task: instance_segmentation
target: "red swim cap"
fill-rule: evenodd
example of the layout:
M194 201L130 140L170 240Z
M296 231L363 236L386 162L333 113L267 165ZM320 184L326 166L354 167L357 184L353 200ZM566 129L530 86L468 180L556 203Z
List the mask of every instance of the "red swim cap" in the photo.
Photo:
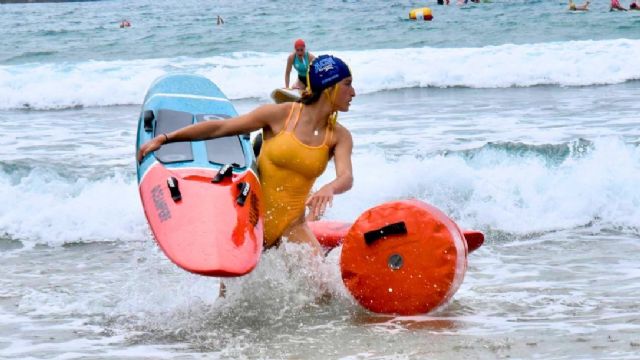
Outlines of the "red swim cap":
M301 47L306 47L306 46L305 42L301 39L297 39L294 44L295 49L296 48Z

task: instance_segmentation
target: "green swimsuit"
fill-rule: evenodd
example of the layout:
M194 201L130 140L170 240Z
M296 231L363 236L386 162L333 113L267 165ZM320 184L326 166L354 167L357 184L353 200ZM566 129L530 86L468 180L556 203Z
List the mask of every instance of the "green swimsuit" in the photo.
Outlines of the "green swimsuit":
M298 56L294 54L294 57L293 66L298 73L298 77L301 82L306 85L307 84L306 79L307 74L309 65L309 57L308 52L305 52L305 53L302 60L300 60Z

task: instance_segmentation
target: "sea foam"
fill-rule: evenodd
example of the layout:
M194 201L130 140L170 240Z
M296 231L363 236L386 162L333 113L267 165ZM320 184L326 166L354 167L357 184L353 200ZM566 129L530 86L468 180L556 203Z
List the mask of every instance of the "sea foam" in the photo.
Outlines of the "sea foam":
M640 59L640 40L617 39L597 41L579 41L513 45L509 44L476 48L431 48L380 49L357 51L318 50L316 54L331 53L343 58L349 63L354 75L354 85L358 93L368 93L386 90L416 87L461 87L484 88L525 87L541 85L582 86L620 83L640 79L640 68L629 59ZM237 52L202 58L190 58L186 57L121 61L92 61L73 63L36 63L0 66L0 109L53 109L83 106L105 106L141 103L148 86L160 75L178 72L200 74L214 80L231 99L250 98L266 99L271 90L284 85L283 76L286 53Z
M557 147L576 148L574 143L559 144L550 152L545 146L524 145L529 151L514 151L512 144L489 144L475 149L418 157L412 154L389 159L382 153L370 152L353 154L355 185L351 191L335 197L333 207L327 211L327 219L352 221L365 210L386 201L411 198L416 198L435 205L458 221L461 226L523 234L579 227L595 222L610 226L640 229L640 147L625 143L614 137L597 139L587 145L579 144L581 151L568 151L558 156ZM0 233L28 244L60 245L64 243L106 241L148 241L150 236L139 198L133 170L99 178L63 177L52 171L39 168L14 170L9 166L0 167L0 198L11 200L0 202ZM334 173L330 167L317 183L318 187L333 179Z

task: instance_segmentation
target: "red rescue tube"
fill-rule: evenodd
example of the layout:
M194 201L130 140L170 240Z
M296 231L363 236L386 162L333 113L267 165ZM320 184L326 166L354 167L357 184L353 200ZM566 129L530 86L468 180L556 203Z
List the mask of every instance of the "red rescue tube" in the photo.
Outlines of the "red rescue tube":
M386 203L364 212L351 227L344 240L340 262L343 281L349 291L362 306L374 312L407 315L426 313L447 302L457 290L462 283L467 266L467 246L461 231L455 223L443 213L431 205L415 200L406 200Z
M323 247L330 249L340 245L343 241L348 232L348 231L352 224L351 223L336 221L314 221L308 223L315 236ZM471 253L481 247L484 242L484 234L477 230L463 230L463 235L467 244L468 253Z
M341 244L351 225L350 223L335 221L314 221L308 223L315 236L323 247L331 249Z

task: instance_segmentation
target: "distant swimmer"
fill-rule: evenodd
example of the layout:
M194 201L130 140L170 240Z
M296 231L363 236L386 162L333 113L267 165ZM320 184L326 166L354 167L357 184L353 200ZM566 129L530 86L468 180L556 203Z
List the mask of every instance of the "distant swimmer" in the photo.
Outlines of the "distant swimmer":
M569 0L569 7L568 7L570 11L586 11L590 10L588 9L590 2L591 1L587 1L583 4L578 6L572 1L574 0Z
M630 5L629 8L629 10L640 10L640 3L639 5L638 0L633 0Z
M620 4L619 0L611 0L610 11L628 11Z
M448 5L450 4L450 0L437 0L437 4L440 5L444 5L444 4Z
M120 24L120 28L126 28L131 27L131 23L126 19L123 19Z
M224 20L219 14L217 17L217 25L221 25L224 24Z
M315 59L314 55L306 51L306 43L301 39L297 39L294 44L294 49L295 51L288 56L285 74L285 87L289 89L290 79L290 74L292 67L295 68L298 74L298 79L295 83L292 88L297 89L305 89L307 85L307 73L309 68L309 64Z

